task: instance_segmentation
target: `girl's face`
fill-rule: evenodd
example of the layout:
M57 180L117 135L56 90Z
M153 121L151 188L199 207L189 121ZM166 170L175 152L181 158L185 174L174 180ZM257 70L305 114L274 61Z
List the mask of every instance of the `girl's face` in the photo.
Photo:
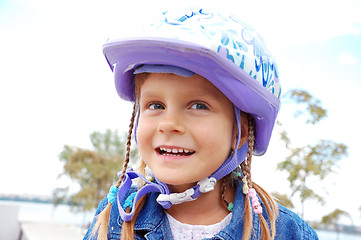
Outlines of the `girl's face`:
M139 96L140 117L137 132L138 147L142 160L147 164L158 179L170 185L187 185L192 184L207 177L217 170L229 155L233 138L234 118L233 104L225 96L206 79L198 75L190 77L182 77L174 74L158 73L150 73L140 87Z

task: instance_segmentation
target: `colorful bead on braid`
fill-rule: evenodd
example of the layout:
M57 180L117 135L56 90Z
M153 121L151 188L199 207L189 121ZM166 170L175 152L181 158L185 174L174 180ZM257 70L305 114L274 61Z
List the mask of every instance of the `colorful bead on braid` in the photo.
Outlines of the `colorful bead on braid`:
M247 182L247 178L245 175L242 180L243 184L243 192L245 195L248 194L249 188Z
M109 192L107 196L108 202L113 204L115 200L117 195L118 189L116 186L111 186L109 190Z
M253 188L252 188L248 190L248 195L251 199L252 205L253 208L255 213L258 214L262 214L262 207L260 205L258 198L256 194L256 190Z
M138 192L133 192L133 193L129 195L127 199L125 201L123 206L122 206L125 211L129 206L130 211L132 208L134 199L137 193Z

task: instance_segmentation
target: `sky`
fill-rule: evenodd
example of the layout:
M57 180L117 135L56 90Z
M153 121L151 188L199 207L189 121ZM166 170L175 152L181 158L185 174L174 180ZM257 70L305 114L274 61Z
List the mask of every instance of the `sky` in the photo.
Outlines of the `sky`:
M58 176L62 171L62 164L57 157L65 144L90 149L89 135L94 131L117 130L122 132L127 130L131 112L131 104L120 99L116 94L112 74L102 53L102 46L108 37L118 33L120 37L129 31L135 31L153 14L161 9L179 7L172 1L134 1L130 2L110 0L97 1L73 0L54 1L44 0L0 0L0 189L1 193L50 195L53 189L68 183L65 179L59 180ZM286 103L282 105L279 117L292 139L294 147L316 142L320 139L329 139L349 146L348 156L339 162L336 172L325 181L315 183L322 194L327 191L325 207L314 203L307 203L305 217L314 219L337 208L350 212L355 223L361 225L360 216L361 197L354 189L361 181L359 170L361 166L358 154L360 129L361 76L361 1L355 0L336 1L316 0L307 0L300 2L282 0L268 1L223 1L219 7L216 1L197 1L230 11L257 29L277 60L283 92L293 88L305 89L322 102L322 106L328 110L328 117L315 126L306 125L300 120L294 120L292 106ZM269 191L289 193L285 174L275 170L277 163L285 158L286 153L277 133L280 129L276 127L267 153L253 161L254 180Z

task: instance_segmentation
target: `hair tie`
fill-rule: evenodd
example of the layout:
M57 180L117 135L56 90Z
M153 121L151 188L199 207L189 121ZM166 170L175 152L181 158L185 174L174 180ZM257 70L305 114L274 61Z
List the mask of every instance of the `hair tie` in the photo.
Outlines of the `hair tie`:
M243 192L246 196L247 193L248 195L249 189L247 182L247 178L245 175L242 179L243 185Z
M249 197L251 201L253 209L256 214L262 214L263 211L261 206L260 205L259 200L257 196L256 191L254 188L250 188L250 190L247 183L247 178L245 175L242 180L243 184L243 192L246 196L248 194Z
M242 177L242 174L240 172L234 171L232 173L232 177L235 181L236 180L241 177Z
M108 203L112 203L113 204L116 198L117 192L118 192L118 188L114 185L110 187L108 195L107 194Z
M260 205L259 200L256 194L256 190L253 188L252 188L248 190L248 195L251 199L252 205L253 208L255 213L258 214L262 214L263 210L262 212L262 207Z
M131 211L132 208L134 199L137 193L138 192L134 192L128 196L123 205L123 208L125 212L128 207L129 207Z
M227 209L231 212L233 212L234 204L233 202L232 202L228 204Z

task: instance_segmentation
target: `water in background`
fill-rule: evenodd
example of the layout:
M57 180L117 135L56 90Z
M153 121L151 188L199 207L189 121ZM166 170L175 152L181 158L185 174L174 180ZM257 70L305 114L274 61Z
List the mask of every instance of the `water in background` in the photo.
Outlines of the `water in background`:
M53 204L40 203L24 202L8 201L4 201L0 200L0 205L16 205L20 206L19 219L24 221L50 220L54 220L63 223L78 226L83 228L87 228L92 220L95 212L78 213L75 213L70 210L70 206L66 205L60 205L55 208ZM321 231L317 231L320 240L337 240L337 236L335 232ZM361 236L341 233L338 240L361 240Z
M316 231L320 240L361 240L361 236L360 235L356 235L340 233L339 238L337 238L337 236L335 232L326 231L322 231L318 230L319 231Z
M47 203L20 202L14 201L2 201L1 199L0 204L3 205L17 205L20 207L18 219L22 221L27 221L50 220L54 220L61 223L69 224L81 227L87 227L92 220L95 212L87 212L83 213L81 212L77 213L71 211L70 206L66 205L59 205L55 208L53 204Z

